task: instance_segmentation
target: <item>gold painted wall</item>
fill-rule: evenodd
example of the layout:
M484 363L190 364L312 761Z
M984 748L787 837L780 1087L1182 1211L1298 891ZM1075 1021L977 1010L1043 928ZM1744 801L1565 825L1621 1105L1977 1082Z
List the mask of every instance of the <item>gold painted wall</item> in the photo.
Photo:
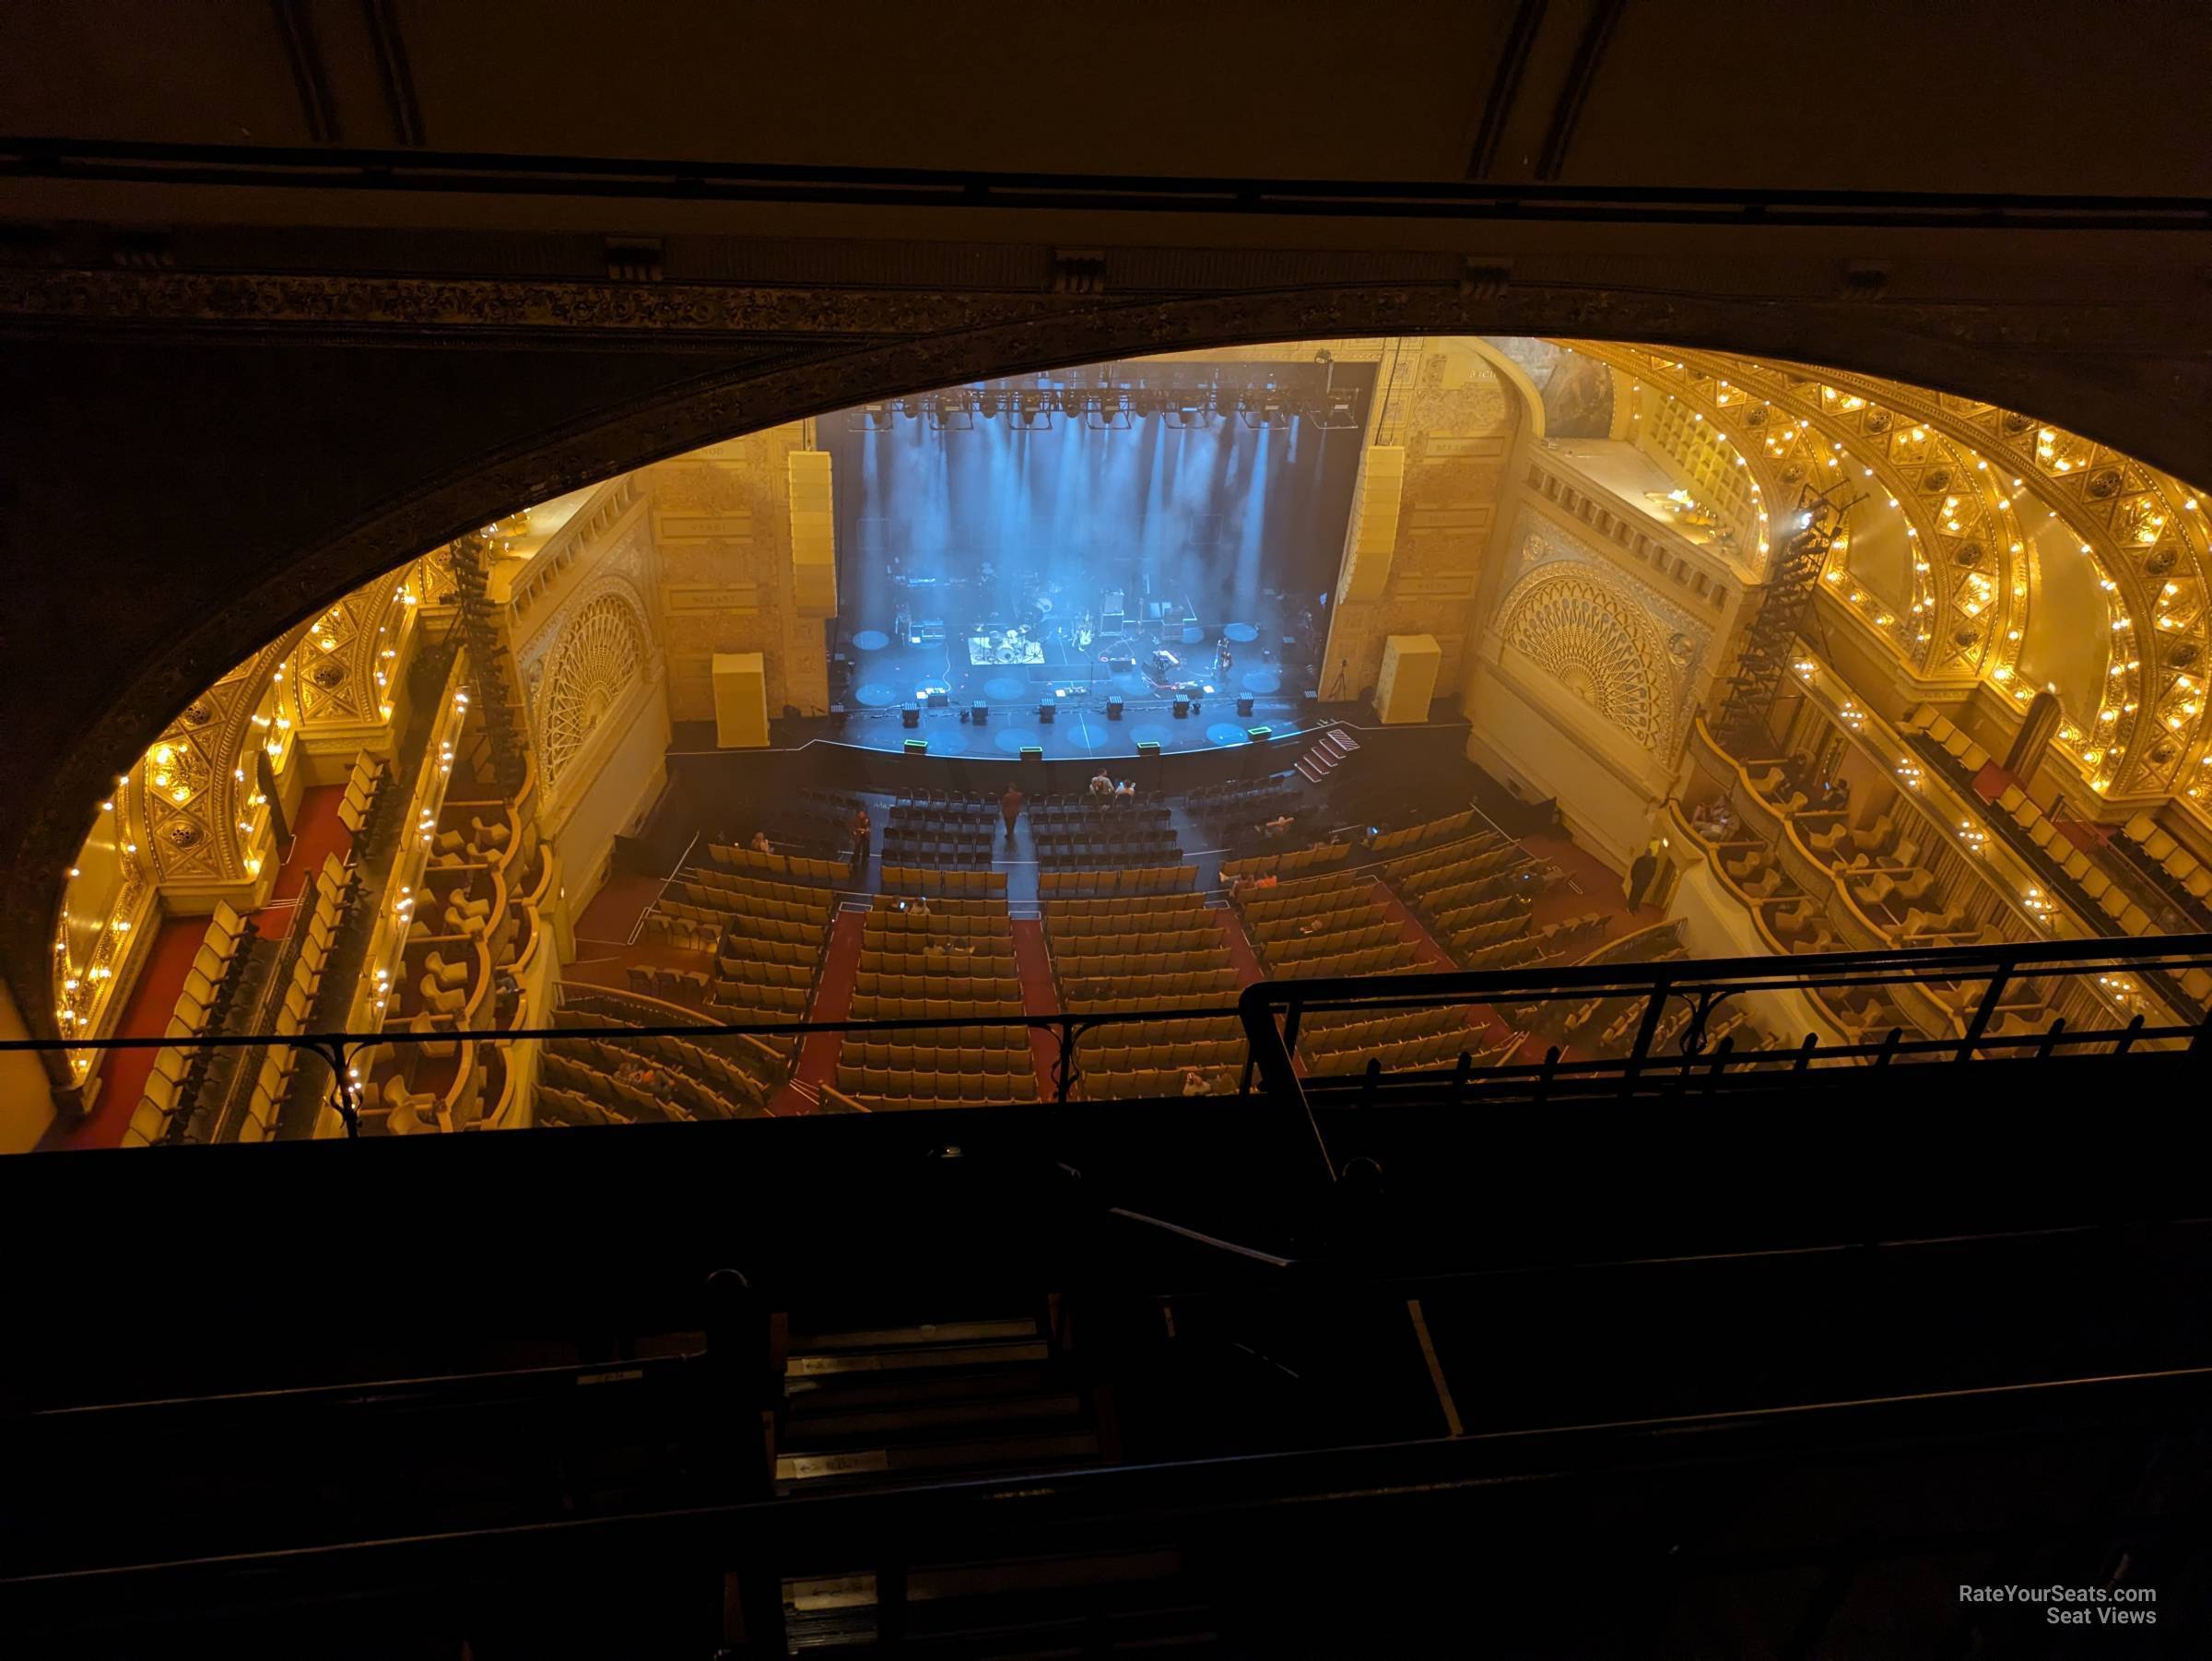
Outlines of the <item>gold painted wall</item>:
M712 663L716 654L759 652L766 660L769 713L776 718L789 706L811 716L828 713L828 654L823 618L802 616L792 563L789 456L811 447L810 423L794 423L727 442L646 469L641 477L651 495L671 716L677 722L712 722L714 715Z
M1404 447L1404 472L1387 579L1377 599L1353 599L1352 571L1340 579L1321 677L1324 697L1357 698L1376 685L1388 636L1433 635L1441 654L1438 685L1457 686L1473 620L1471 613L1503 493L1517 426L1517 396L1470 342L1446 340L1402 342L1385 355L1368 442L1370 451Z

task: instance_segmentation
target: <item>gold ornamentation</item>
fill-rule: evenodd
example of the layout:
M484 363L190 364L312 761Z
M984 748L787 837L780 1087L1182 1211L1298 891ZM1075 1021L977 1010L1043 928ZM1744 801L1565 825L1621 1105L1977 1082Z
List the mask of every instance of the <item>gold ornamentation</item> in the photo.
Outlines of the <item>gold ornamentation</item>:
M539 697L540 753L547 787L551 789L636 677L645 658L644 629L634 607L619 593L606 592L585 603L568 624L546 660Z

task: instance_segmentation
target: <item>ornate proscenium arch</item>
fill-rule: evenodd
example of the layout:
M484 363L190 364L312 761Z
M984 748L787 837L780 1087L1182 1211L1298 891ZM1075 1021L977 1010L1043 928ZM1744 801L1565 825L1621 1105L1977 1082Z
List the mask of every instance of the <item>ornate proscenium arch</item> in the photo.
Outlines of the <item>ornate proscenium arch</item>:
M0 843L11 850L0 951L28 1018L43 1020L43 988L21 966L40 962L61 876L109 782L194 695L260 642L316 614L361 582L512 509L721 439L877 398L996 375L1171 349L1352 335L1449 334L1626 338L1855 366L2060 414L2204 475L2212 475L2212 430L2171 388L2156 421L2080 343L2078 323L1982 307L1810 300L1760 307L1722 291L1651 291L1517 278L1500 295L1466 290L1455 257L1377 256L1372 283L1316 288L1290 255L1255 254L1251 276L1280 287L1174 298L822 288L561 286L559 307L535 306L524 284L379 284L379 297L317 292L317 279L227 277L215 312L203 291L87 289L73 309L49 305L47 290L0 296L0 310L35 319L36 349L13 353L12 372L40 384L95 384L101 371L70 363L109 355L116 305L127 304L135 339L204 340L209 329L237 329L238 352L345 340L349 371L423 387L421 346L497 337L507 349L473 356L467 377L438 376L440 451L396 449L394 462L353 467L308 510L223 518L219 534L165 544L152 575L190 571L206 604L114 619L112 664L88 664L92 642L26 636L8 654L5 720L25 753L52 758L43 774L0 804ZM218 406L163 439L197 442L212 469L226 447L260 453L271 472L379 454L394 410L371 397L332 398L312 432L284 422L275 403L242 401L235 422ZM13 515L10 548L29 564L41 524L65 523L98 543L111 584L127 591L148 550L132 531L159 504L121 494L80 511ZM597 307L657 344L677 339L695 354L635 373L584 336ZM64 477L76 427L51 424L22 476ZM578 387L559 425L529 430L540 404L515 388L548 386L572 371ZM496 435L472 454L463 432ZM2183 349L2161 324L2158 349Z

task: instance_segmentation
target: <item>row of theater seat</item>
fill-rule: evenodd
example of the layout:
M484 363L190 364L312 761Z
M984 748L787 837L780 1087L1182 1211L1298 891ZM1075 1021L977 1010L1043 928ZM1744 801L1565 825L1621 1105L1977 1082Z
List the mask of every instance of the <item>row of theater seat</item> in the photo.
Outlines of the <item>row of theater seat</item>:
M811 886L827 887L846 884L852 879L851 865L841 861L772 853L762 854L749 847L710 842L709 856L715 866L736 874Z
M922 895L927 897L977 897L1004 896L1006 887L1006 872L994 869L940 870L887 861L880 868L882 892L888 894Z
M1348 843L1326 842L1305 848L1224 862L1218 869L1221 882L1229 886L1272 877L1281 881L1345 866L1351 853Z
M633 1061L672 1068L739 1111L760 1106L788 1078L792 1046L788 1041L765 1036L734 1035L696 1041L671 1035L650 1036L634 1032L635 1027L663 1019L660 1011L624 1001L618 994L568 988L556 1023L578 1036L553 1042L571 1046L586 1042L600 1044L602 1070L614 1071Z
M1129 869L1048 870L1040 872L1040 895L1044 899L1081 896L1166 895L1194 889L1198 868L1193 865L1172 865Z
M1486 1041L1479 1031L1463 1026L1456 1031L1445 1031L1370 1044L1329 1048L1315 1056L1313 1071L1322 1077L1361 1073L1372 1063L1386 1074L1453 1066L1465 1054L1476 1067L1497 1066L1508 1060L1523 1041L1520 1033Z
M257 935L256 925L226 902L217 901L164 1035L173 1041L188 1041L209 1030L211 1019L229 1016ZM197 1107L196 1097L214 1058L212 1051L189 1049L172 1042L155 1052L145 1087L122 1139L122 1146L145 1146L164 1139L175 1113Z
M949 896L904 911L880 898L865 918L851 1013L853 1019L939 1019L949 1029L979 1018L1020 1014L1021 997L1006 908L1002 899ZM962 1036L974 1042L955 1047L950 1034L927 1030L847 1043L841 1051L837 1088L874 1110L1034 1099L1035 1084L1023 1029L970 1027Z

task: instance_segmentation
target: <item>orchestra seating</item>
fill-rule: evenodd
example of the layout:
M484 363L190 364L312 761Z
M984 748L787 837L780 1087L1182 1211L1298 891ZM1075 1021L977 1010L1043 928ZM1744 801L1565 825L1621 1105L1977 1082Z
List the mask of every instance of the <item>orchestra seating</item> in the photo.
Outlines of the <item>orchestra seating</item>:
M1153 897L1058 899L1047 904L1044 921L1063 1008L1101 1013L1234 1007L1240 978L1222 930L1198 893L1186 892ZM1079 1095L1093 1100L1182 1095L1189 1068L1206 1074L1210 1093L1226 1093L1245 1055L1240 1025L1232 1014L1199 1020L1167 1020L1100 1028L1080 1037L1077 1052Z
M886 863L880 868L882 891L887 894L972 899L1006 895L1007 875L1002 870L946 870Z
M1185 794L1182 800L1185 816L1209 845L1241 848L1265 836L1264 826L1280 817L1289 817L1295 821L1311 805L1297 773L1286 771L1263 780L1238 780L1201 785Z
M705 1006L716 1019L733 1024L797 1020L803 1017L818 976L829 929L836 915L840 897L830 889L700 867L668 885L654 910L669 914L671 932L688 925L698 944L714 954L712 983L706 989ZM679 1003L698 1001L688 971L680 971L675 984L665 985L658 972L635 989Z
M1354 872L1333 872L1288 881L1266 889L1247 888L1231 891L1253 946L1274 977L1322 978L1394 972L1420 967L1418 953L1376 893L1372 878Z
M1351 850L1348 843L1324 842L1280 854L1268 854L1223 863L1219 868L1220 878L1226 886L1272 877L1281 879L1339 867L1348 861Z
M695 1041L673 1036L624 1036L626 1029L666 1022L666 1012L612 995L567 988L555 1022L575 1035L545 1041L537 1057L536 1121L554 1125L664 1122L766 1116L766 1102L789 1075L789 1058L767 1043L744 1034Z
M890 808L882 835L881 856L886 863L912 866L934 866L971 871L986 869L992 865L994 835L1000 827L997 807L978 798L924 803L899 802Z
M814 886L836 886L849 883L853 878L850 862L841 857L832 859L776 853L762 854L747 846L711 843L710 856L715 867L741 876Z
M1530 908L1555 878L1550 868L1532 859L1518 844L1494 830L1436 843L1391 860L1382 868L1390 887L1424 923L1431 935L1465 969L1506 969L1541 959L1547 948L1528 943Z
M931 1027L848 1038L840 1054L836 1088L871 1111L944 1107L1037 1100L1036 1078L1025 1028L966 1025L981 1018L1020 1016L1023 1007L1006 906L1003 899L923 897L918 904L881 897L865 919L850 1015L853 1020L914 1020L936 1023Z
M1630 1049L1649 1003L1643 995L1611 995L1500 1004L1500 1014L1515 1027L1528 1031L1541 1043L1571 1048L1580 1055L1619 1055ZM1623 937L1591 953L1586 961L1622 963L1662 961L1688 957L1688 948L1679 937L1679 924L1669 921ZM1671 998L1664 1011L1649 1052L1656 1055L1678 1034L1691 1015L1685 1000ZM1736 1049L1747 1047L1739 1038Z
M1198 867L1189 865L1132 869L1108 869L1041 872L1040 878L1040 899L1084 895L1098 897L1181 893L1194 889Z
M1163 807L1139 807L1125 804L1035 810L1032 814L1032 830L1039 865L1043 869L1100 868L1104 866L1171 864L1181 860L1182 847L1170 823L1170 810Z

